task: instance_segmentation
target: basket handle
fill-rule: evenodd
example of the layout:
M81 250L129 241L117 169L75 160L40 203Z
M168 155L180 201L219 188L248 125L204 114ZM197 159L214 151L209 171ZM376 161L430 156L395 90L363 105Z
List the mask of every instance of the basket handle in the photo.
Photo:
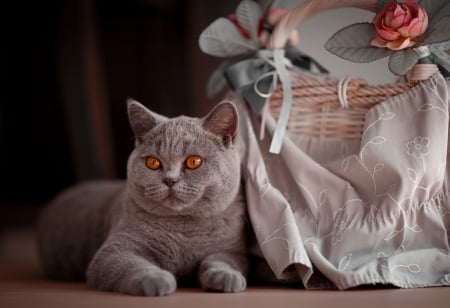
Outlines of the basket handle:
M322 11L338 8L349 7L359 8L371 11L375 13L377 2L376 0L311 0L302 3L295 7L294 9L284 16L274 28L267 45L267 49L273 49L284 48L291 32L303 23L309 18Z

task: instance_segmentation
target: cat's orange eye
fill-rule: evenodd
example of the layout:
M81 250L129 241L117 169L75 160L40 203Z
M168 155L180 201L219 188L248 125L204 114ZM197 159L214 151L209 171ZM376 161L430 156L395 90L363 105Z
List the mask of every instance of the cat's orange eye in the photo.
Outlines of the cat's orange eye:
M190 155L192 156L188 156L185 162L185 164L187 168L192 170L196 169L200 167L202 163L202 159L200 156L196 155Z
M145 163L147 168L151 169L152 170L157 170L162 167L160 166L162 165L160 160L157 158L153 156L149 156L148 158L147 156Z

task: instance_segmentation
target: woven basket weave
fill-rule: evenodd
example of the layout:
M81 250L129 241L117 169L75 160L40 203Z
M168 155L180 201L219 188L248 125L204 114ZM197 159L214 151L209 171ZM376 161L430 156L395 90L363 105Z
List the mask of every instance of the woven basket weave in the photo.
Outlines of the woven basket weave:
M357 139L361 137L364 120L367 110L391 96L397 95L411 87L414 83L398 83L378 85L369 85L365 79L329 80L322 80L296 76L292 82L293 96L293 103L287 129L289 133L305 135L315 137L339 139ZM270 108L276 119L280 111L282 100L282 88L278 85L269 102ZM340 88L346 92L342 95L345 99L339 96ZM346 84L345 89L341 84Z
M316 78L291 71L293 102L287 129L290 134L301 135L324 138L343 139L357 139L361 137L364 120L367 110L390 97L399 94L415 85L418 81L426 79L438 70L434 64L417 64L412 71L407 81L377 85L371 85L365 80L360 78L332 79ZM312 0L302 3L287 14L276 26L268 43L267 49L283 48L290 33L307 19L315 14L325 10L343 7L355 7L375 12L376 1L370 0L342 0L338 1L322 0ZM281 107L283 95L281 85L278 85L271 97L269 103L269 107L276 119Z

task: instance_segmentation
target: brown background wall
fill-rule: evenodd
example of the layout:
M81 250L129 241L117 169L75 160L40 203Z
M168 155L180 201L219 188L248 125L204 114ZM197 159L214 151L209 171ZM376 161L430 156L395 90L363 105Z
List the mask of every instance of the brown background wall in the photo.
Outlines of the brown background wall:
M128 124L125 101L127 97L132 97L157 112L170 116L181 114L202 116L215 104L205 98L205 83L211 71L220 61L200 52L197 41L202 30L215 19L233 11L239 1L178 0L51 0L47 1L9 1L2 5L1 13L2 19L0 115L0 210L18 216L17 209L21 206L37 209L58 191L80 180L96 178L124 177L126 159L133 146L133 136ZM2 214L2 221L8 221L8 214Z

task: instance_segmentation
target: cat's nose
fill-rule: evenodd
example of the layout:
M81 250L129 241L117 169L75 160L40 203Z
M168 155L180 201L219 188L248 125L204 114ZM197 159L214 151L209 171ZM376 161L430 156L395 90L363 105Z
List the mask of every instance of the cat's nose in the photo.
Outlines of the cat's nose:
M166 178L163 181L170 189L178 180L174 178Z

